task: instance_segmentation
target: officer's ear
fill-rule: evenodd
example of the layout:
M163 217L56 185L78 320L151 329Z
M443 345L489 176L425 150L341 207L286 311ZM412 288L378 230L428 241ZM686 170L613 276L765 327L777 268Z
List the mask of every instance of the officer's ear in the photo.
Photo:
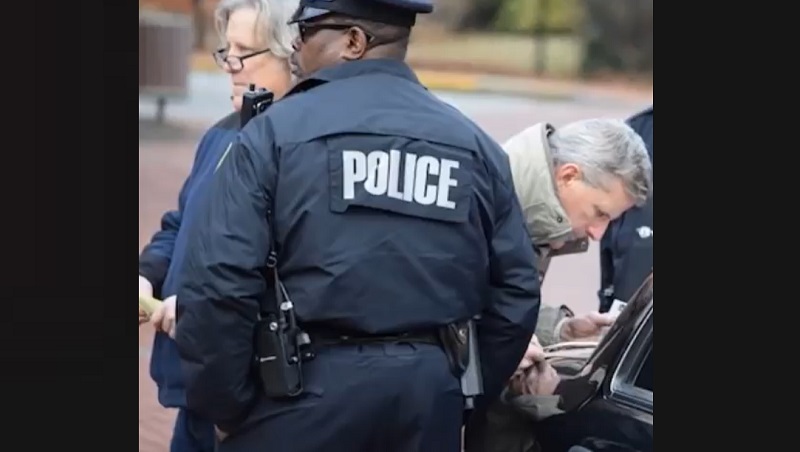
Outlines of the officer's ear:
M349 61L361 59L368 49L368 37L363 30L357 27L351 27L347 32L345 36L346 42L345 48L343 49L342 56L343 59Z
M557 186L565 186L577 181L582 180L583 176L580 168L578 165L571 163L566 163L556 167L554 177Z

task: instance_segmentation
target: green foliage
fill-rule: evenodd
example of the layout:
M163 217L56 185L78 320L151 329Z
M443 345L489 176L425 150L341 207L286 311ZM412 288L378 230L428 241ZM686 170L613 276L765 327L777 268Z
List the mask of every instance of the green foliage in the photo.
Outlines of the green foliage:
M573 33L578 31L583 15L582 0L504 0L494 22L494 29L499 31L532 33L538 27L543 26L543 33L564 32ZM542 22L542 10L546 11L543 23ZM546 6L542 8L544 2Z
M585 0L588 27L593 33L584 35L585 57L582 70L586 74L609 72L626 72L652 75L653 67L653 3L639 0Z

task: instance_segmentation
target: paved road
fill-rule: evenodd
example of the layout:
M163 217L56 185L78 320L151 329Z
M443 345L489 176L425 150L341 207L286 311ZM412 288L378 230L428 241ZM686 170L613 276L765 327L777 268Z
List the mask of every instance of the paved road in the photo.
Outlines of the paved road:
M156 128L140 120L139 183L139 237L140 249L158 227L161 213L174 207L180 185L190 169L195 145L204 126L228 113L228 92L225 77L217 74L197 73L190 77L191 96L187 101L167 106L167 116L178 126L170 128ZM505 140L514 133L538 121L546 120L558 125L572 120L589 117L625 117L647 103L647 98L637 103L621 100L617 102L579 101L569 102L511 98L496 95L437 93L440 97L463 111L499 141ZM544 301L551 304L568 304L580 313L594 308L599 277L597 249L595 244L588 253L578 256L566 256L553 260L543 292ZM151 329L144 327L140 330L139 388L140 392L140 452L167 451L171 425L174 413L160 408L155 400L155 388L147 374L150 342L153 334ZM150 101L139 101L140 118L151 118L156 110Z

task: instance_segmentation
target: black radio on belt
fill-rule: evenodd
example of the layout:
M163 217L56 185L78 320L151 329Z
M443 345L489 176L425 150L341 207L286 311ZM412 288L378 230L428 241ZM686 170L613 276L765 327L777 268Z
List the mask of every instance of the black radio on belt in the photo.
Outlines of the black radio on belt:
M310 337L298 327L293 304L278 275L277 262L273 238L273 250L270 255L267 267L275 295L275 304L271 305L265 300L260 301L260 311L255 333L255 356L258 373L266 396L270 398L279 398L294 397L302 394L304 389L302 370L302 363L314 357L309 349Z
M282 398L299 396L304 391L302 371L302 362L311 359L313 355L308 348L310 341L309 336L298 327L293 304L278 275L275 237L272 233L271 250L267 264L267 279L274 285L275 303L271 304L265 299L260 300L258 320L256 324L254 341L255 363L265 395L270 398ZM255 85L250 85L250 89L243 94L243 102L240 115L243 128L252 118L266 110L273 102L274 94L264 89L255 90Z
M241 124L242 128L255 116L267 110L267 108L274 102L274 94L271 92L263 88L256 89L255 84L250 84L249 89L243 95L242 107L240 112Z

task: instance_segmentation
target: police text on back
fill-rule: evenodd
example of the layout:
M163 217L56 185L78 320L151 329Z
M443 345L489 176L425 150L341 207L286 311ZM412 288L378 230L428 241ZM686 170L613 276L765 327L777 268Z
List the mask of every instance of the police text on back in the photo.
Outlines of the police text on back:
M356 184L363 184L364 191L375 196L384 196L423 205L435 205L442 208L455 209L457 204L449 199L450 189L458 185L458 181L452 177L452 171L459 168L459 161L429 156L419 156L413 153L396 150L385 151L377 150L366 153L352 150L346 150L342 152L343 166L343 200L355 199ZM400 188L401 166L404 167L402 190ZM429 176L435 176L434 183L429 184Z

